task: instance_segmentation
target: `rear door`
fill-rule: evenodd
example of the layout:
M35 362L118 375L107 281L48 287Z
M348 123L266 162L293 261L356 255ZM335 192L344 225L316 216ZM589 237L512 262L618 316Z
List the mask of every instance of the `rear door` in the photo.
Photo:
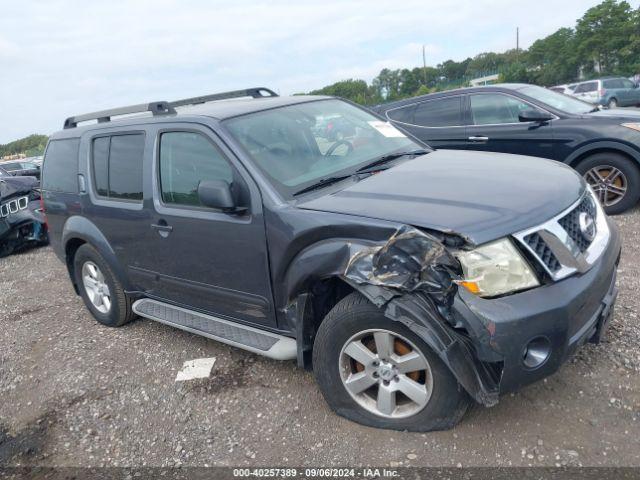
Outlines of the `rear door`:
M466 130L468 142L468 149L534 156L549 158L554 158L554 147L552 125L552 121L544 122L520 122L519 117L520 112L539 108L514 96L505 93L494 92L468 94L468 103L471 123Z
M224 318L236 319L257 325L276 327L276 322L272 299L266 240L260 192L255 184L226 146L206 127L193 124L186 129L184 124L158 124L150 133L154 138L154 150L152 170L149 176L153 197L145 200L145 209L149 214L136 259L131 269L132 274L148 295ZM227 213L200 205L197 193L199 182L205 180L224 180L233 186L233 190L249 209L241 214Z
M434 148L457 149L466 149L465 125L462 106L463 94L436 98L392 109L386 112L387 118Z

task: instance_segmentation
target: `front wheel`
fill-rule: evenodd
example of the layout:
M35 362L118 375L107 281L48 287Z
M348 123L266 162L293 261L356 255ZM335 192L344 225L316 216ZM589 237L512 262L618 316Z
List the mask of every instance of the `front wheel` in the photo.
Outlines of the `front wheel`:
M368 426L398 430L425 431L448 429L460 421L472 401L449 370L423 340L402 324L386 318L380 310L359 293L353 293L341 300L329 313L319 328L314 344L313 363L315 376L326 401L339 415Z
M604 152L592 155L579 163L576 168L593 189L607 214L613 215L621 213L635 206L640 198L640 171L637 164L626 156L612 152Z

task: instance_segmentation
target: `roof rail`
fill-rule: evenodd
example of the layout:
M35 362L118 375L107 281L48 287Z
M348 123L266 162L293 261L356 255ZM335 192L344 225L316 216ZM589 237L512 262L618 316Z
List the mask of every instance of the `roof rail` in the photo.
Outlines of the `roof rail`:
M163 101L157 101L149 103L133 105L74 116L67 118L64 123L64 129L76 128L78 123L93 120L97 120L99 124L111 121L111 117L115 116L145 112L152 112L153 116L176 113L174 108L169 102Z
M202 96L183 99L171 102L169 103L173 107L177 107L200 104L212 101L223 100L235 98L250 97L256 98L273 97L279 97L276 93L270 89L263 87L255 87L242 90L238 90Z

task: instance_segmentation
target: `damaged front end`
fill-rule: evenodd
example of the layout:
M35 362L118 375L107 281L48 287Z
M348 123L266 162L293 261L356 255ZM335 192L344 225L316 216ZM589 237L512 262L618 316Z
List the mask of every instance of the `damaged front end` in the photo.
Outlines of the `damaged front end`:
M48 238L45 216L42 210L40 193L38 187L38 181L32 177L3 178L0 181L0 258L30 247L47 244Z
M451 310L458 287L456 282L461 279L461 267L458 261L449 251L441 239L410 226L403 226L396 231L384 245L370 246L349 245L350 256L341 276L348 283L379 307L384 309L385 317L401 322L426 342L449 368L466 391L479 403L490 406L498 402L500 375L500 364L488 364L478 360L471 336L477 328L469 328L454 319Z

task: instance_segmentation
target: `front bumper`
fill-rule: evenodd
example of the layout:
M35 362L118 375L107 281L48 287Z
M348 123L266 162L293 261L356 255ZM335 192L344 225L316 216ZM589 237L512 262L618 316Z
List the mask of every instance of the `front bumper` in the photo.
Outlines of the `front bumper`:
M617 295L615 283L621 248L619 231L615 224L609 220L611 235L607 248L590 270L585 273L527 291L495 299L482 299L460 289L453 306L454 318L466 327L470 335L478 360L493 364L501 373L499 384L500 393L511 391L551 375L582 345L590 340L597 341L601 338L612 311ZM527 344L535 338L543 338L549 341L550 351L548 358L536 368L528 368L523 361Z

